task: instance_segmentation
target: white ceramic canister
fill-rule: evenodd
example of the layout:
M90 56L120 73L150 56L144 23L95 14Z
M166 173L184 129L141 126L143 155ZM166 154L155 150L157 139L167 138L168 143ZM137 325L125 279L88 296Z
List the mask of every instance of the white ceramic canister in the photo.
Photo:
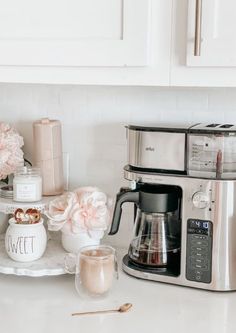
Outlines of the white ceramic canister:
M39 168L30 168L25 167L18 169L15 174L13 180L13 200L19 202L31 202L40 201L42 197L42 179Z
M47 242L47 236L45 228L43 224L43 218L38 222L34 224L17 224L14 218L9 219L9 225L5 237L5 247L6 251L10 258L15 261L24 262L28 262L36 260L40 258L44 253L46 248Z

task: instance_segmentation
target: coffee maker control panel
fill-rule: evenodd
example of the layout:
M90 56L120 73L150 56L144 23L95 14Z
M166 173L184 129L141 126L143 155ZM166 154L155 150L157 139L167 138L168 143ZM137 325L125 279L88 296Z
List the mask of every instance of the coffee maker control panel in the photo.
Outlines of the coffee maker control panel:
M196 219L188 219L187 224L187 238L186 261L186 276L187 280L205 283L211 283L212 252L212 245L213 225L211 221L202 220Z

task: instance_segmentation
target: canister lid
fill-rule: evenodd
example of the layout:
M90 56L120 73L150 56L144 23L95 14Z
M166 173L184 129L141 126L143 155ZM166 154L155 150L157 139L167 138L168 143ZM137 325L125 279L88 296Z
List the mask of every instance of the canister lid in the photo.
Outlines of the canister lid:
M38 120L33 123L33 126L60 126L61 124L62 123L58 120L46 118L42 118Z
M181 190L178 186L158 185L145 184L140 190L140 209L147 213L161 213L172 212L178 209L179 199L181 196Z

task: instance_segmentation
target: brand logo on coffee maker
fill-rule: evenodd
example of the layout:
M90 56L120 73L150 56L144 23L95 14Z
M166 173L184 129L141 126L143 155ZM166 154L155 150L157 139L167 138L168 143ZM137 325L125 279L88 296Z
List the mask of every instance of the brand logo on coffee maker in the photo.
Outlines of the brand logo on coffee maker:
M10 253L21 254L33 254L34 252L34 242L35 236L20 236L16 238L13 238L10 234L8 237L7 247L7 251Z
M155 150L155 148L153 147L149 146L144 149L147 151L149 151L154 152Z

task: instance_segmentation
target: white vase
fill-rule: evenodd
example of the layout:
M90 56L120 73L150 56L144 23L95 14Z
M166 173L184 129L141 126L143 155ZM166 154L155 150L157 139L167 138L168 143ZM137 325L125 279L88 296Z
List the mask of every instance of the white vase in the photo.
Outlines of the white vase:
M38 223L32 224L16 224L15 219L11 218L9 221L9 226L6 232L5 239L5 247L6 251L10 258L15 261L24 262L28 262L36 260L40 258L43 254L46 248L47 242L47 237L45 228L43 224L43 218Z
M99 245L100 243L100 238L91 237L86 231L82 231L79 233L75 234L71 232L67 232L62 230L62 235L61 239L63 248L68 252L77 254L81 248L86 246L95 245Z

